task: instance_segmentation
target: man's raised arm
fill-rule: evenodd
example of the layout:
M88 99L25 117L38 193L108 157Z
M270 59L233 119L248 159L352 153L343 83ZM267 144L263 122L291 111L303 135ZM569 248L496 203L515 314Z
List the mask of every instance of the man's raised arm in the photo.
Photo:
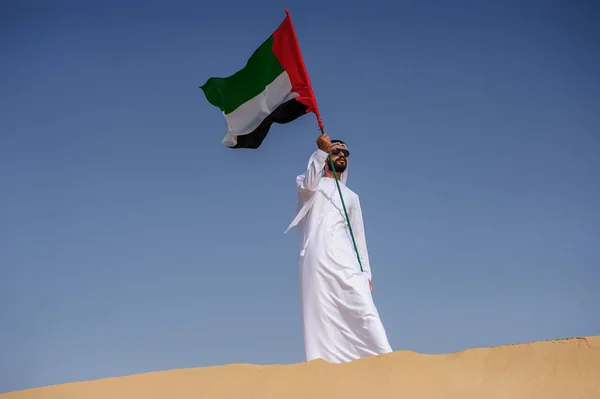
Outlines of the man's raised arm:
M322 134L316 140L318 148L311 156L309 160L306 172L304 174L297 177L297 186L299 191L315 191L321 178L323 169L324 168L328 158L328 151L331 144L329 136L326 134Z

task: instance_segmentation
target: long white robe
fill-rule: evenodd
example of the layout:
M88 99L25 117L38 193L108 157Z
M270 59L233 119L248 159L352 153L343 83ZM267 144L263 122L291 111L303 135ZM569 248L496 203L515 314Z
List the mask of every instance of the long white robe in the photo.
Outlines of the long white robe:
M339 182L363 268L361 272L335 180L324 176L322 172L329 155L318 149L311 156L305 173L297 177L298 201L297 215L286 231L297 225L302 239L300 251L299 272L303 334L306 361L321 358L333 363L341 363L367 356L388 353L392 351L384 328L370 291L369 285L372 275L367 248L359 196L346 186L347 170L340 177Z

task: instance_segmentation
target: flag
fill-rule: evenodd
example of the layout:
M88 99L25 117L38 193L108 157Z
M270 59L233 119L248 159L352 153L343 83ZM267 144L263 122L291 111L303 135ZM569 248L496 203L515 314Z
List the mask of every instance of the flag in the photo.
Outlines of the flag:
M321 123L315 98L288 10L286 9L286 17L273 34L260 45L251 56L243 69L228 77L212 77L201 87L208 102L220 109L226 120L228 130L221 143L231 148L259 148L273 123L283 124L291 122L304 115L311 112L315 114L321 127Z

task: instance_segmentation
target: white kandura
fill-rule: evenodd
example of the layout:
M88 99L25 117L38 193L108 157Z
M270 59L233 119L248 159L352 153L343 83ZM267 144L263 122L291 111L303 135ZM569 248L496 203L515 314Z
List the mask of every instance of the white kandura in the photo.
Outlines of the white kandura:
M324 176L324 169L329 154L318 148L311 156L304 174L297 176L298 204L295 218L286 231L297 225L301 238L299 269L302 321L306 361L321 358L332 363L341 363L367 356L384 354L392 352L385 330L373 300L369 285L372 275L368 254L359 196L346 186L348 169L343 172L338 180L364 271L361 272L335 179Z

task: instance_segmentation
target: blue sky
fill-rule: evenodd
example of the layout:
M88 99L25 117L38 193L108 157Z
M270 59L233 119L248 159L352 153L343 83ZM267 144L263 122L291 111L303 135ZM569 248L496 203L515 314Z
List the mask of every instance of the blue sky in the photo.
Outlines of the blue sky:
M353 7L322 1L244 3L231 1L215 6L208 2L4 1L0 7L1 80L0 116L0 392L45 385L170 369L238 363L285 364L303 361L297 274L298 231L283 234L296 209L295 176L302 173L319 132L313 114L288 125L273 127L260 150L229 150L220 143L226 128L224 117L206 101L199 87L209 76L226 76L241 68L252 51L279 25L289 7L328 134L346 141L351 149L349 185L361 198L373 271L374 297L394 349L433 353L536 340L599 334L600 272L600 71L598 7L591 2L541 1L372 2Z

